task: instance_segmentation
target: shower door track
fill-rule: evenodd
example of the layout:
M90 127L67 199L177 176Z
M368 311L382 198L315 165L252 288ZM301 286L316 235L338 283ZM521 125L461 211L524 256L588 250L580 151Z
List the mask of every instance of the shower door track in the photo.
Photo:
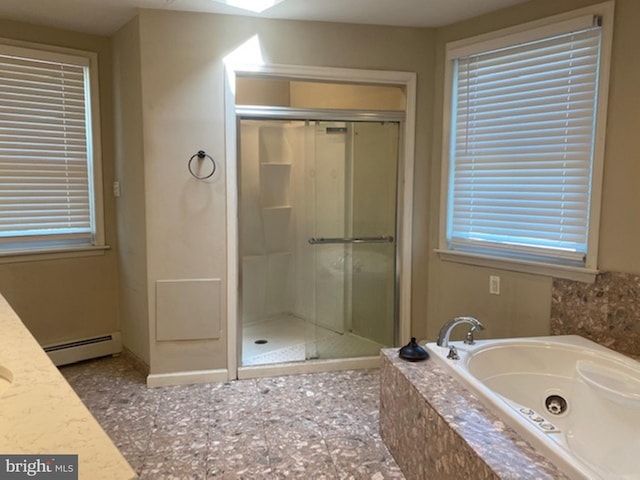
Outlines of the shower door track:
M402 122L405 118L405 111L356 110L332 109L305 109L289 107L255 106L237 106L236 108L236 116L240 119L272 119L311 121L321 121L382 122Z

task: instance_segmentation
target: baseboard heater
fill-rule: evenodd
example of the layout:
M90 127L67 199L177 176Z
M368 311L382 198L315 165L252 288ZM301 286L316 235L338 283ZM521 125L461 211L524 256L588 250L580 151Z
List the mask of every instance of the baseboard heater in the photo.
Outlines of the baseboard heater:
M50 345L43 347L45 351L56 366L59 366L99 357L121 353L122 349L122 341L120 332L116 332L105 335L76 340Z

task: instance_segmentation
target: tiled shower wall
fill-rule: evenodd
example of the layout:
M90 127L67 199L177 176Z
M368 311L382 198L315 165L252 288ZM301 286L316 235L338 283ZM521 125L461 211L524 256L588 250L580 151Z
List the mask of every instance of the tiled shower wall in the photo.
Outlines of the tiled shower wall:
M551 324L551 335L578 334L621 353L635 357L640 357L640 275L610 272L603 272L598 275L595 282L591 284L567 280L554 279L552 291Z

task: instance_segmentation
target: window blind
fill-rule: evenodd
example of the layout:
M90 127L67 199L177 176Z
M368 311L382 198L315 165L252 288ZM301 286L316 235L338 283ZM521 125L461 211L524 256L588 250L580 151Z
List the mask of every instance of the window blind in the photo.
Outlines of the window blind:
M77 62L57 60L54 55L38 52L32 56L7 52L0 52L0 242L15 242L45 238L92 239L92 202L88 76L88 68L80 57Z
M450 249L467 250L516 256L527 255L547 257L581 263L587 250L587 244L600 45L600 28L589 29L454 59L454 73L451 157L447 238Z

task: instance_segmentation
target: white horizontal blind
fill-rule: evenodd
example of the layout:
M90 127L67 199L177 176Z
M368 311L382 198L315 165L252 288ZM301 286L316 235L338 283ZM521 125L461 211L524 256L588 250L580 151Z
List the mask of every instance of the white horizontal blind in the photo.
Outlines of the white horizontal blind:
M600 28L593 28L525 44L456 59L452 128L450 191L447 229L449 248L515 256L528 255L565 259L569 262L582 262L587 249L587 242L600 44Z
M32 240L92 238L92 191L90 179L90 145L87 78L88 69L79 58L77 63L59 60L54 56L36 50L33 56L0 52L0 241L5 243Z

